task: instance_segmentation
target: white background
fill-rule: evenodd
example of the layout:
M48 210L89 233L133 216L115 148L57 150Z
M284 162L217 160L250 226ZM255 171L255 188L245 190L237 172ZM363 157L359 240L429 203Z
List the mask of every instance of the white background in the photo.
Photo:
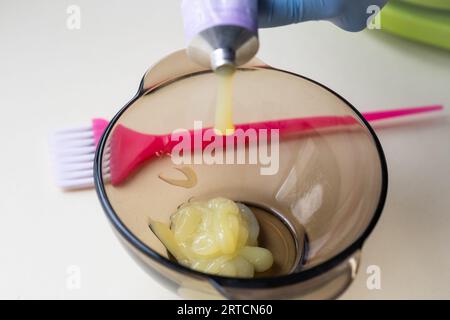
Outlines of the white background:
M122 0L72 1L11 1L0 1L0 104L2 120L0 126L1 151L0 162L0 298L20 299L35 298L112 298L163 299L177 297L150 279L132 260L119 245L100 207L94 190L64 194L54 186L47 143L48 135L55 128L87 123L94 116L110 117L134 95L142 75L148 67L167 54L183 47L183 35L178 1ZM446 111L438 117L401 126L392 125L376 129L387 154L390 173L389 197L381 221L365 246L361 269L355 282L342 298L450 298L450 123ZM331 87L363 111L440 103L450 107L450 53L409 42L374 30L356 34L346 33L325 22L312 22L285 28L262 31L260 57L268 64L308 76ZM370 292L366 287L366 267L373 264L380 265L382 273L382 290ZM66 8L72 4L79 5L82 11L81 31L66 29ZM77 265L81 271L81 289L69 291L66 286L67 267Z

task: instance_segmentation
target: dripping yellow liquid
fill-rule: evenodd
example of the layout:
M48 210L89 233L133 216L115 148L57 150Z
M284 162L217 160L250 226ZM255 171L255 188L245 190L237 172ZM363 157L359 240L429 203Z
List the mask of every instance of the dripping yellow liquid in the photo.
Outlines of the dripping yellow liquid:
M166 248L179 263L198 271L213 274L232 277L252 278L256 272L265 272L271 268L274 261L271 251L258 246L259 224L249 207L224 198L216 198L202 202L189 202L180 207L177 212L172 215L170 226L152 220L149 226Z
M216 106L215 123L215 128L216 134L221 135L229 135L234 133L233 116L233 80L235 72L235 68L230 66L225 66L220 68L215 71L217 76L218 84L218 90Z

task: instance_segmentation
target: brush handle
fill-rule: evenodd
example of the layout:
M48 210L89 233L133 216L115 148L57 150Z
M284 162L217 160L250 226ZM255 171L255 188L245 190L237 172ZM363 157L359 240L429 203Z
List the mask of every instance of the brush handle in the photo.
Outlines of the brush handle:
M233 133L228 135L217 135L211 127L194 130L188 130L175 134L159 136L160 141L157 146L163 148L157 152L160 154L170 154L175 146L182 141L190 141L190 151L196 151L203 150L214 141L220 145L225 146L232 144L237 140L243 141L247 146L249 142L258 141L263 134L265 139L270 139L272 131L277 130L280 138L285 138L289 136L325 128L331 128L346 125L354 125L358 123L356 119L350 116L320 116L316 117L298 118L289 119L275 120L246 124L237 124ZM153 140L153 144L157 143Z
M398 109L379 111L370 112L362 113L363 116L367 121L372 122L388 119L418 114L444 110L442 105L430 105L432 106L416 107ZM94 142L97 146L105 130L109 123L107 120L100 118L96 118L92 120L92 125ZM327 120L322 118L321 122L325 124ZM247 125L240 125L239 128L243 128ZM278 126L283 125L279 123ZM267 122L265 126L267 127Z
M439 111L443 110L443 105L432 105L430 106L416 107L397 109L387 110L383 111L367 112L362 114L365 119L369 122L373 122L381 120L389 119L408 116L418 114Z
M258 141L264 129L268 140L272 130L279 130L280 139L292 135L309 132L317 129L334 128L345 125L359 125L358 119L352 116L318 116L314 117L287 119L246 124L238 124L234 134L227 136L218 136L211 133L211 128L187 131L183 133L162 135L143 134L130 129L120 124L115 127L110 140L111 148L110 162L111 184L116 185L122 182L143 163L152 158L165 154L170 154L175 146L179 144L181 140L189 139L191 151L203 150L207 146L212 143L212 137L223 140L221 145L225 146L236 138L240 138L247 144L254 139ZM442 110L443 106L435 106L401 109L363 113L364 118L371 122L422 113ZM245 135L251 129L255 130L255 135L249 137ZM99 120L97 128L101 128L106 125L104 121ZM203 140L205 134L210 135L211 141Z

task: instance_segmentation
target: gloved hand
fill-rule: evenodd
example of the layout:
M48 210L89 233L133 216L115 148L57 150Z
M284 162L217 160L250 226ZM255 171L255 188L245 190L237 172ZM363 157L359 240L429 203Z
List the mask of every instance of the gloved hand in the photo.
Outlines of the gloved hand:
M366 28L368 19L374 12L367 13L368 6L375 5L381 8L386 4L388 0L259 0L259 27L264 28L273 27L301 22L313 20L327 20L347 31L360 31Z

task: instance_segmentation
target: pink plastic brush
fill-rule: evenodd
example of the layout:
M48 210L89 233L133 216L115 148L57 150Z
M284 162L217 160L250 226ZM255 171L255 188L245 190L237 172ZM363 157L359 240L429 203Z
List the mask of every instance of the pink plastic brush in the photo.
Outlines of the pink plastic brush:
M52 141L56 165L57 184L64 189L77 189L93 187L93 163L96 147L109 122L103 119L93 119L91 126L61 130L56 132L53 136ZM111 135L109 148L105 156L109 164L105 166L104 171L114 186L120 184L145 162L161 154L169 154L178 141L171 141L171 135L152 135L140 133L118 124ZM353 125L357 123L353 117L347 116L322 116L282 120L236 125L236 129L245 130L250 128L255 129L267 129L267 131L278 128L281 138L294 134L305 133L314 129L331 128L343 125ZM435 105L430 106L371 112L363 113L365 119L371 122L442 110L443 106ZM209 127L200 131L188 131L193 141L196 134L203 134ZM232 139L243 132L238 130L233 136L222 137L225 146L228 139ZM202 144L199 148L205 148L210 142ZM193 145L192 150L198 149Z

